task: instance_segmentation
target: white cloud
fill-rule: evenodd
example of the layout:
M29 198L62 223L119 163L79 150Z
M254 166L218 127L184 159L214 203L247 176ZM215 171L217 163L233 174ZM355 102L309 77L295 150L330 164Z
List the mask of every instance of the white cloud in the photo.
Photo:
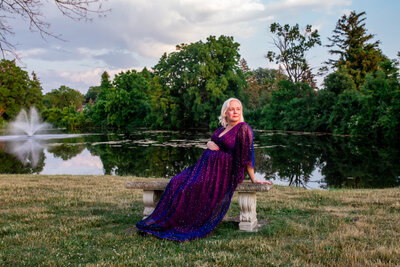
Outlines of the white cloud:
M107 71L110 76L111 80L119 73L134 69L140 71L144 68L139 67L135 68L131 68L125 69L120 68L116 69L106 68L97 68L85 70L72 70L68 71L50 70L40 71L36 74L45 79L53 80L54 82L48 83L48 89L43 92L46 93L53 89L59 88L62 85L64 85L77 90L84 94L85 94L90 86L95 86L100 85L101 80L101 76L104 71Z
M105 3L105 8L111 7L112 11L104 18L100 19L94 18L93 22L77 22L69 20L50 8L47 17L51 26L51 32L62 33L62 37L67 43L51 38L44 42L38 35L26 34L18 34L21 43L25 44L28 48L22 47L23 60L27 63L29 68L38 74L46 91L56 88L63 84L84 92L91 86L99 84L101 72L105 70L112 72L145 66L153 66L164 52L170 52L175 51L175 44L195 42L199 40L204 40L211 35L217 36L222 35L234 36L236 41L241 40L241 53L243 49L243 42L247 40L260 41L257 35L267 35L266 27L268 22L282 18L282 16L291 17L297 16L302 17L310 11L316 9L328 13L332 7L338 6L342 9L351 4L352 0L332 0L328 1L314 0L291 0L263 2L259 0L113 0ZM254 52L256 44L249 44L250 49ZM258 51L256 58L264 53ZM261 27L265 28L264 32L260 32ZM259 44L260 50L265 49Z

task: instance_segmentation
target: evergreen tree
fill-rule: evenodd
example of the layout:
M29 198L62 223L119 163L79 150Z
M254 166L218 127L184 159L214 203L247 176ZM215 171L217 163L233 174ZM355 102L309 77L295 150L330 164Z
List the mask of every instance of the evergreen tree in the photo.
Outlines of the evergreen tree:
M353 11L348 15L344 15L339 19L333 32L333 36L327 39L332 43L328 47L333 48L328 52L333 55L338 55L339 59L330 59L325 63L334 69L346 72L351 75L357 87L361 86L365 79L366 74L378 70L380 62L382 62L385 58L378 47L380 41L370 42L373 39L374 35L368 33L364 22L366 13L365 12L357 13ZM323 70L327 70L326 66Z

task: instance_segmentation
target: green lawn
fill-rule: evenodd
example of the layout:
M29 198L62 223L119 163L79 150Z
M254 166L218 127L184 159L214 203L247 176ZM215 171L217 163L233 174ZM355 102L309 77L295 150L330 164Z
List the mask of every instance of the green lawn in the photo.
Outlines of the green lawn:
M239 232L237 223L224 220L208 237L195 241L180 243L141 236L130 229L142 216L142 194L140 190L126 190L123 183L136 178L130 177L96 176L50 176L28 175L0 175L0 265L131 265L154 266L166 265L213 266L344 266L400 266L400 189L366 190L337 190L329 191L309 190L275 186L270 192L258 194L258 219L267 219L270 223L256 233ZM236 194L227 216L238 216L239 212Z

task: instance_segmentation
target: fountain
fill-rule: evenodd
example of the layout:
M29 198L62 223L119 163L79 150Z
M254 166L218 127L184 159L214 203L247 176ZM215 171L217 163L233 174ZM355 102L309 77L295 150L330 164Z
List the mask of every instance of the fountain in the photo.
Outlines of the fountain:
M50 128L51 126L50 124L41 122L40 116L39 115L35 107L31 107L30 109L29 118L27 113L23 108L17 116L15 121L10 123L8 126L8 132L14 134L24 134L30 137L34 136L35 134L39 132Z
M45 140L56 139L60 139L81 136L81 134L41 134L42 132L51 130L52 126L48 123L42 121L38 112L35 107L31 107L29 114L23 109L17 116L15 120L7 125L7 135L3 136L0 136L0 143L5 144L6 150L9 153L15 156L25 165L29 164L34 168L38 163L45 148Z

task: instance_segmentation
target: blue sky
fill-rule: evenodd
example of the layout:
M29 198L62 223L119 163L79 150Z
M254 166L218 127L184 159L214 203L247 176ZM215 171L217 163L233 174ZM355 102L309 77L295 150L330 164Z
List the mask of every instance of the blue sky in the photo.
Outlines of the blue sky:
M17 51L22 59L21 67L30 72L35 71L40 79L45 93L64 85L86 93L89 87L100 84L100 74L106 70L112 75L130 69L140 70L145 66L149 68L155 65L164 52L173 52L176 44L195 42L204 39L211 35L224 35L233 36L235 41L240 43L240 52L251 68L265 67L272 68L277 67L265 59L265 53L273 48L268 27L273 22L293 25L298 22L301 28L309 24L319 30L323 45L328 44L328 39L339 18L353 10L357 12L366 11L366 27L369 33L375 34L375 40L380 40L382 52L390 58L395 58L400 48L400 32L399 28L400 0L394 0L280 0L151 0L111 0L104 2L104 8L111 8L111 12L104 18L93 17L91 22L76 22L62 16L52 5L48 4L44 7L44 15L51 26L50 31L61 35L65 42L52 38L43 39L36 33L29 32L29 26L25 21L19 20L10 21L16 33L12 40L17 45ZM308 58L312 67L318 68L329 56L327 47L319 47L309 51Z

